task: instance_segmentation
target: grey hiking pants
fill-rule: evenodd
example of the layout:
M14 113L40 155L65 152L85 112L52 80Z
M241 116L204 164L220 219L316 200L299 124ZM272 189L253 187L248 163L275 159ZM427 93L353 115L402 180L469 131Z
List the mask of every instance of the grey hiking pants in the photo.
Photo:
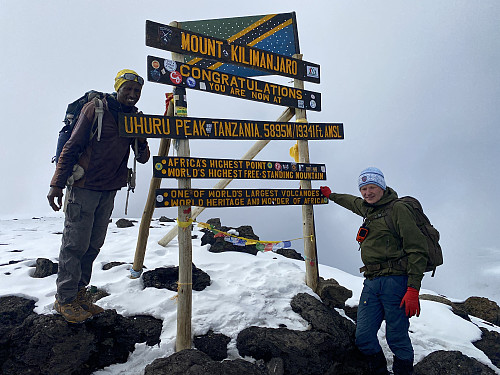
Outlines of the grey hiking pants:
M79 290L87 286L90 282L93 264L104 242L109 221L113 210L116 191L95 191L74 187L66 194L69 194L68 204L66 209L64 229L62 239L62 244L60 249L57 282L56 280L57 292L56 297L60 304L72 302Z

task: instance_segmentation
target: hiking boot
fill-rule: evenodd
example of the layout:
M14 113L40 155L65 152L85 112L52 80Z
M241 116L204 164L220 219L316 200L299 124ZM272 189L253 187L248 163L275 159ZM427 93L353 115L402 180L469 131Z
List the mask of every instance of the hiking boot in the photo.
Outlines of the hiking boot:
M88 312L94 316L104 312L104 309L99 306L94 304L91 299L85 288L79 290L77 294L76 300L83 309Z
M396 356L394 356L393 369L393 371L394 375L412 375L413 373L413 360L403 360L399 358Z
M89 312L84 310L77 301L76 299L70 303L66 304L61 304L56 300L54 304L54 308L58 313L62 315L65 320L70 323L82 323L92 317L92 314Z
M365 355L365 357L368 363L368 367L370 372L370 375L389 375L389 373L387 367L387 362L384 353L381 351L377 353L372 355Z

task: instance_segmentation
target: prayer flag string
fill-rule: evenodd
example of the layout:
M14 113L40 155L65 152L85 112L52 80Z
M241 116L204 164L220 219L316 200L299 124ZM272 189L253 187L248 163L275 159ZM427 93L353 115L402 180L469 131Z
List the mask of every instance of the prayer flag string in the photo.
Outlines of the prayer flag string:
M258 250L264 252L272 251L275 252L280 249L289 248L291 247L291 242L297 240L308 238L313 239L313 235L305 237L297 238L289 240L279 241L263 241L241 237L233 234L216 229L213 225L206 223L201 222L197 222L198 226L204 229L206 229L214 233L214 238L223 238L227 242L231 243L236 246L246 246L255 245Z

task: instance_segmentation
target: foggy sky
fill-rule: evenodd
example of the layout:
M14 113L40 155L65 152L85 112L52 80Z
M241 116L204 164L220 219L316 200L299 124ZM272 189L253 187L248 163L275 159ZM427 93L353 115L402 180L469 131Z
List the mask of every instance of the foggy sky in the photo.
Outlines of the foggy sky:
M500 131L500 7L499 1L425 0L416 2L386 1L255 1L247 2L191 0L185 9L182 3L143 1L16 1L0 0L1 75L3 86L0 95L3 106L1 123L2 137L0 172L3 179L0 217L9 218L51 215L46 196L54 167L50 162L67 104L91 89L112 92L115 74L123 68L131 68L146 77L146 58L148 54L170 58L170 53L145 46L145 19L162 23L276 13L296 12L301 50L304 59L321 65L321 84L305 83L305 89L322 93L322 111L307 113L309 121L344 123L345 140L309 141L311 163L326 163L328 181L313 181L313 189L327 183L336 192L359 194L356 183L360 170L374 165L384 172L387 184L402 195L413 195L421 201L428 216L441 233L446 264L439 268L435 278L424 277L423 287L457 298L481 294L481 285L500 282L500 260L495 264L483 264L480 258L486 254L500 253L496 232L499 204L496 196L500 179L498 171ZM361 263L354 236L363 219L332 203L314 208L320 264L327 264L355 274ZM276 207L220 208L206 209L198 218L201 222L217 216L227 226L251 225L261 240L279 241L302 237L301 206ZM188 116L262 120L276 120L286 108L278 106L188 90ZM254 141L217 141L195 140L190 142L191 156L238 159L250 148ZM146 114L164 113L164 93L173 91L171 86L147 82L138 106ZM130 199L128 217L140 218L153 171L151 161L138 169L138 187ZM291 161L288 151L294 141L272 141L255 160ZM300 182L243 180L230 183L229 188L298 188ZM125 191L117 195L114 217L124 217ZM154 216L176 217L177 208L156 209ZM218 180L192 180L192 187L212 187ZM291 78L271 77L272 82L292 86ZM164 180L162 187L177 187L176 180ZM294 240L293 247L302 253L303 242ZM151 140L151 150L156 153L160 141ZM135 243L131 249L130 262L135 250ZM500 295L490 296L500 302Z

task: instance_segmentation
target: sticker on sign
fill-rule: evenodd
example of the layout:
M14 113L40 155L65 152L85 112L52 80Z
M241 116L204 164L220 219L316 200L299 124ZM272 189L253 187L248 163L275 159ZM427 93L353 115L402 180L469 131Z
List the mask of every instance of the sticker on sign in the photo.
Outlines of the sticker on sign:
M318 71L317 67L307 65L307 75L308 77L319 78L319 69Z

